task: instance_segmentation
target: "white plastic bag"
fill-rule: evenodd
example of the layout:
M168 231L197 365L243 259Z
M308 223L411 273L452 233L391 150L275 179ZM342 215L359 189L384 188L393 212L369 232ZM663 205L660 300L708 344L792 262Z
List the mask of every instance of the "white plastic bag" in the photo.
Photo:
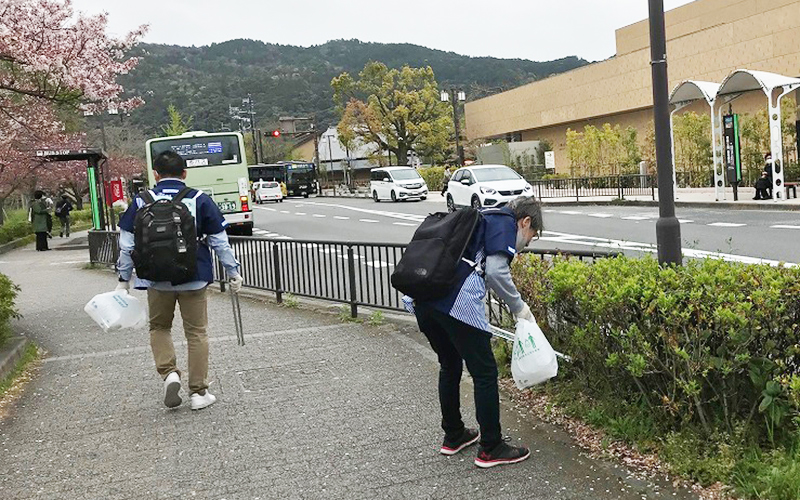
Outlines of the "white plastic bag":
M518 320L513 346L511 368L513 378L517 387L523 389L543 382L556 376L558 371L558 363L555 351L554 351L538 325L535 321Z
M98 294L89 301L84 308L85 312L106 332L112 331L124 328L136 328L144 326L147 320L146 310L140 301L135 297L123 290L114 291Z

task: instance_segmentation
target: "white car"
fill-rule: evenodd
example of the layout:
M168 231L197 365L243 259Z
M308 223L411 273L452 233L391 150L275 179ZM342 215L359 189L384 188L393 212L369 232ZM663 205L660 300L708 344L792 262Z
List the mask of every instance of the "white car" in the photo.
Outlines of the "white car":
M447 195L447 205L449 210L453 211L461 207L471 206L475 208L492 207L501 207L520 196L533 194L533 188L524 178L512 169L503 165L478 165L458 169L452 176L448 184Z
M395 202L402 200L414 199L425 200L428 195L428 187L425 181L415 169L410 167L395 166L387 167L375 168L371 170L370 191L375 202L390 199Z
M254 196L254 201L259 204L268 201L283 202L283 197L281 188L279 183L274 181L258 181L253 184Z

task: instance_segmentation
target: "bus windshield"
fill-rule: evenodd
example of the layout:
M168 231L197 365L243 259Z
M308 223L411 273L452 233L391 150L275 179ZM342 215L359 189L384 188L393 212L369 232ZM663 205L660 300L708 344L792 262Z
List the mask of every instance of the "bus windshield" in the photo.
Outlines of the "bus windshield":
M293 164L287 166L286 175L287 180L286 181L287 184L296 184L306 182L313 182L313 171L314 167L313 164Z
M240 156L240 148L238 139L235 135L207 137L173 138L161 141L153 141L150 146L151 158L155 158L159 154L170 150L175 152L185 159L187 168L241 164L243 160Z

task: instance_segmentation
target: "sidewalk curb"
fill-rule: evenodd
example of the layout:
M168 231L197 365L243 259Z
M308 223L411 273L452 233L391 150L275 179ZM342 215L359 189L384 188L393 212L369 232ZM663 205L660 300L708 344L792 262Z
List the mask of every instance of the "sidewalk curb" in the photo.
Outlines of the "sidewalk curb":
M800 211L800 205L778 204L757 204L751 203L735 204L731 202L688 202L676 201L674 205L678 208L719 208L735 210L787 211ZM542 206L628 206L651 207L659 207L658 201L629 200L589 201L572 201L574 202L562 201L548 202L547 199L542 199Z
M4 380L14 369L18 361L22 356L29 342L29 340L25 337L12 337L0 350L0 380Z
M35 241L35 234L31 234L26 236L1 245L0 246L0 255L16 249L27 245Z

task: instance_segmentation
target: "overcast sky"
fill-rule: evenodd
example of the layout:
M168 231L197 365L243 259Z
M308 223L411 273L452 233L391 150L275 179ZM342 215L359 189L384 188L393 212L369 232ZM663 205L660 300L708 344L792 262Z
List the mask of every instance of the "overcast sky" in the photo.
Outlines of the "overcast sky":
M601 60L615 54L614 30L647 18L648 0L469 0L453 1L431 0L378 1L374 0L330 0L324 1L296 0L140 0L134 1L72 0L76 9L88 13L109 12L111 34L120 35L141 24L150 24L144 42L199 46L239 38L249 38L271 43L305 46L318 45L333 39L358 39L362 41L393 43L410 43L466 55L547 60L574 55L590 60ZM686 4L692 0L664 0L666 10Z

